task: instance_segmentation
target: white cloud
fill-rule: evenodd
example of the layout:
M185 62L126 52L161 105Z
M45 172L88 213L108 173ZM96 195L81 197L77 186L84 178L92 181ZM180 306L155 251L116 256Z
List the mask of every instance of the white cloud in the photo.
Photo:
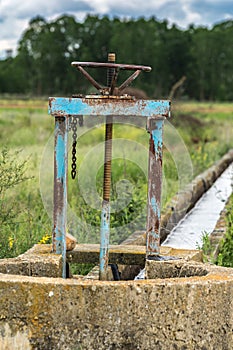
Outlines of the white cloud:
M190 7L190 2L192 1L183 0L182 3L182 7L185 14L185 17L182 22L182 25L186 27L187 26L192 23L198 23L200 22L202 17L201 16L198 12L192 11Z
M109 12L111 8L111 0L110 1L96 0L92 0L91 3L91 6L94 12L97 12L101 14L104 14ZM86 0L82 1L87 4L91 2L90 1Z
M0 57L4 57L5 53L5 51L9 49L13 49L15 55L16 52L17 44L23 32L27 27L28 23L28 20L23 20L15 18L12 20L13 19L8 17L3 21L5 22L0 22L0 31L1 35L0 44Z
M42 16L49 19L54 18L64 13L71 13L75 14L78 20L82 20L85 16L90 7L89 5L82 1L68 0L64 1L60 0L36 0L32 1L28 0L23 1L21 0L0 0L0 31L1 35L0 40L0 58L4 57L6 49L13 48L15 54L17 45L17 44L23 32L27 27L30 19L38 15Z
M62 14L70 14L75 15L78 20L83 20L87 13L96 14L107 14L111 16L134 17L138 17L143 16L147 17L154 16L159 19L168 19L170 23L175 23L182 28L186 28L189 24L193 23L197 25L211 25L222 20L233 18L233 0L147 0L143 2L142 0L132 0L128 1L124 0L54 0L0 0L0 58L3 51L9 48L16 48L16 45L31 18L40 15L50 20Z
M223 15L223 19L228 20L232 20L233 18L232 14L228 13L227 13Z

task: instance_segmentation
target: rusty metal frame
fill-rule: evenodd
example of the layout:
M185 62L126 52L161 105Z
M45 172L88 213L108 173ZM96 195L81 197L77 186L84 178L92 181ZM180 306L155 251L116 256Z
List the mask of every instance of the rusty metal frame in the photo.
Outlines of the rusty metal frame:
M49 98L49 113L53 116L61 116L65 117L70 116L78 116L83 115L93 117L112 115L113 116L133 116L160 119L164 117L169 117L170 113L170 101L166 100L136 100L131 98L114 96L102 96L90 95L83 98L65 98L61 97L55 98L53 97Z
M134 116L146 118L147 124L147 130L150 134L149 149L148 172L148 201L147 222L146 233L147 231L146 258L159 254L160 222L160 209L162 181L162 142L164 119L170 116L170 101L166 100L138 100L114 96L98 96L87 96L83 98L57 98L51 97L49 100L49 113L55 117L55 143L54 166L54 220L53 243L53 250L58 254L62 254L63 260L63 277L66 278L66 245L65 241L66 229L67 193L67 168L68 122L71 117L85 115L91 117L105 116L112 117L112 116L129 117ZM101 217L100 268L102 275L106 277L107 273L108 259L108 246L110 230L110 205L108 201L107 205L103 204Z
M149 66L136 65L128 64L119 64L115 63L115 54L109 54L110 61L106 63L96 62L72 62L71 65L77 68L94 87L103 95L114 95L114 89L116 85L117 78L120 70L136 70L125 82L124 81L118 89L118 96L121 91L131 84L133 80L135 80L142 71L146 72L150 72L152 68ZM110 72L112 71L113 75L111 78L110 83L107 87L103 87L82 67L93 68L106 68Z
M54 197L53 220L53 252L56 252L58 254L62 254L62 277L66 279L66 232L67 210L67 180L68 158L68 118L55 115L55 128L54 137L55 141L54 154Z
M107 63L95 62L85 62L75 61L71 63L71 65L78 68L80 67L99 68L104 68L109 69L109 68L125 70L141 70L147 72L149 72L153 69L149 66L138 65L128 64L122 64L106 62Z
M159 254L160 240L160 229L161 207L162 174L162 155L163 131L164 119L157 120L149 118L147 122L147 130L150 134L149 146L148 169L148 186L147 209L147 215L146 238L146 254L147 258Z

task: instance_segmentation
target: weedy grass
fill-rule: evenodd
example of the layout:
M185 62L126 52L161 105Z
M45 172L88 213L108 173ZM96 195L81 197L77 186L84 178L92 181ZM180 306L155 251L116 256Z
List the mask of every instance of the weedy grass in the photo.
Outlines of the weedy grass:
M226 233L225 236L220 245L220 248L217 260L217 264L222 266L229 267L233 268L233 195L231 195L229 203L227 207L226 221L227 227Z
M40 169L47 143L52 138L54 126L53 118L47 114L47 102L43 100L0 100L0 136L1 150L6 149L10 158L6 161L6 173L10 178L13 168L12 161L19 166L27 160L24 176L28 179L16 185L4 189L4 193L0 198L0 206L8 209L9 215L1 226L0 258L16 256L28 249L35 243L47 241L51 235L52 226L51 216L44 207L41 196L41 188L43 184L40 177L48 169ZM165 140L170 131L168 144L165 143L163 158L163 190L162 203L163 209L171 197L181 188L180 177L185 177L185 166L179 169L178 162L182 162L185 152L190 159L192 177L196 175L207 168L232 147L233 133L231 125L232 104L175 103L173 105L173 116L171 120L171 126L165 124ZM111 243L119 243L136 230L145 228L146 217L147 181L148 134L143 123L137 126L122 124L114 125L114 140L118 139L117 147L122 151L120 158L115 155L112 164L112 182L111 193L113 204L113 210L111 214ZM103 157L104 125L91 126L90 121L85 118L82 133L78 140L78 178L73 182L69 176L68 199L69 202L68 230L77 237L79 242L86 242L95 243L99 242L99 230L103 175ZM52 169L52 158L44 167ZM178 144L172 143L175 136L178 140ZM85 161L89 174L84 168ZM125 146L121 140L127 140ZM95 174L94 179L89 176ZM178 148L183 141L183 146ZM174 157L174 153L179 156ZM52 187L52 182L48 186Z

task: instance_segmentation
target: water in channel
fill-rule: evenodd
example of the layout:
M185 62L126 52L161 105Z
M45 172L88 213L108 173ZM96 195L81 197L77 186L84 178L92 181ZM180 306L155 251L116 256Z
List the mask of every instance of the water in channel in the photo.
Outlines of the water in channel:
M202 236L206 233L210 234L214 229L221 212L232 192L233 178L233 162L215 182L209 190L201 197L192 210L188 213L186 215L171 232L162 245L182 249L196 249L202 245Z

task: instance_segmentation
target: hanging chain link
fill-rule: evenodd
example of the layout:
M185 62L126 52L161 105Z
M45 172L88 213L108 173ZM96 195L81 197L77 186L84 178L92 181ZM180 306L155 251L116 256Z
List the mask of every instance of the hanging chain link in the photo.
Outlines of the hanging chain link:
M75 179L77 172L76 168L77 168L76 162L77 160L76 155L77 137L77 117L72 117L72 119L71 128L73 133L72 136L73 141L72 146L72 158L71 171L71 175L72 179Z

